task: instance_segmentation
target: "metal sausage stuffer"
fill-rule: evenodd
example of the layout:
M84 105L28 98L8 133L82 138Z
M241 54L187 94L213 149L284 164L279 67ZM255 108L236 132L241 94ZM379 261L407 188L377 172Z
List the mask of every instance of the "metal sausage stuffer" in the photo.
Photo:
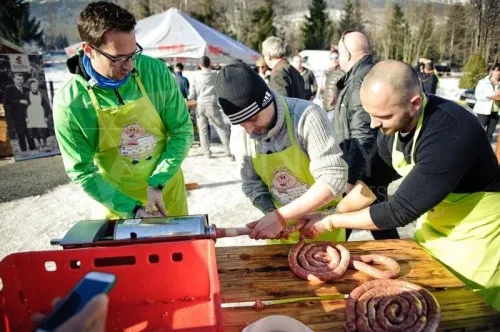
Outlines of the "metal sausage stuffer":
M76 223L66 234L62 239L55 239L51 241L51 245L60 245L66 248L98 246L114 246L114 245L150 242L159 242L204 239L211 239L216 240L216 226L208 224L208 215L190 215L186 216L136 219L102 220L83 220Z

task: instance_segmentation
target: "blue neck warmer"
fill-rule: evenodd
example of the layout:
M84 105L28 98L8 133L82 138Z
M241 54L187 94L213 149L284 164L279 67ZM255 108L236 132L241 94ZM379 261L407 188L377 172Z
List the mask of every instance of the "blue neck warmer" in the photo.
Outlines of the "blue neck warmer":
M111 89L115 89L119 88L125 84L129 77L130 73L125 77L121 80L117 81L104 77L96 72L93 68L91 64L90 58L84 53L82 63L85 71L92 79L96 81L98 86L102 88Z

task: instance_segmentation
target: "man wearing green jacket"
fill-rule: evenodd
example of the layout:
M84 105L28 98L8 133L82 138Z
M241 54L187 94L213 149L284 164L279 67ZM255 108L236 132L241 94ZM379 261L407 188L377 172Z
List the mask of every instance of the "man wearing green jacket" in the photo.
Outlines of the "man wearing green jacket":
M188 213L187 202L181 164L187 155L193 139L192 125L186 105L174 78L162 61L141 55L142 47L136 43L134 28L137 22L132 14L115 4L106 2L90 3L80 14L77 23L83 47L67 62L72 78L64 84L55 97L54 108L55 129L66 171L72 181L80 185L87 194L97 202L92 210L92 218L140 218L164 215L184 215Z

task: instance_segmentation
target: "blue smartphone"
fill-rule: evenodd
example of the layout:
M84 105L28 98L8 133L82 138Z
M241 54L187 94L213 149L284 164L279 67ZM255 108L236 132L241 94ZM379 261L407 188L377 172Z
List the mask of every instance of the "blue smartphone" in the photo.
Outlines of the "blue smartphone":
M53 331L73 316L81 311L89 301L97 295L109 292L116 282L116 276L112 274L100 272L88 272L77 284L70 292L70 293L59 302L54 310L49 316L45 318L36 331L37 332L49 332Z

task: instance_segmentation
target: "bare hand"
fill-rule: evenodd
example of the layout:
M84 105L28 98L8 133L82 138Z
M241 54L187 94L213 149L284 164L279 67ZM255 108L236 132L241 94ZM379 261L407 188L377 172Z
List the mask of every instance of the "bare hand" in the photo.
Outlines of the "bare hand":
M148 213L147 208L142 207L138 209L136 213L135 218L141 219L143 218L147 218L162 217L162 214L158 211L149 212Z
M308 215L301 218L302 221L306 221L306 224L300 231L303 236L307 238L315 238L319 236L323 233L328 231L332 231L331 226L329 222L329 217L326 213L319 212L313 213Z
M78 313L69 319L56 329L54 332L104 332L105 330L106 320L109 300L107 294L101 294L96 296L86 304L84 308ZM41 314L35 314L32 318L33 322L38 325L42 322L45 316ZM53 302L53 307L58 302L57 298L54 304Z
M21 100L19 101L21 104L28 105L28 101L26 100Z
M245 226L253 229L249 236L252 239L260 240L261 239L275 239L284 229L280 218L277 212L274 211L267 214L259 220L252 222Z
M160 216L167 216L167 211L164 204L163 199L163 194L161 189L157 189L149 186L147 190L148 204L146 208L146 212L151 214L157 211L162 215Z

